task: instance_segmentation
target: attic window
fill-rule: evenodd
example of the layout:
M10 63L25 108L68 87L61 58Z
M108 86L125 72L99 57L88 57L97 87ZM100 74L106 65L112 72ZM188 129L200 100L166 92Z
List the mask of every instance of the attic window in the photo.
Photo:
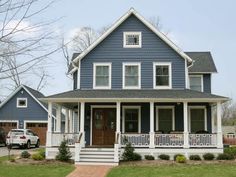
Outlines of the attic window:
M141 32L124 32L123 37L123 47L126 48L141 48L142 46L142 37Z
M26 108L27 106L27 98L17 98L17 108Z

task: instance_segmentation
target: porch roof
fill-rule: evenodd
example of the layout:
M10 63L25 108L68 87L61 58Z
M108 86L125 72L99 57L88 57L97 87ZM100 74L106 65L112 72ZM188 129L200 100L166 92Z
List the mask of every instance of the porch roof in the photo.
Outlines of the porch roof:
M180 90L174 89L170 89L172 90L75 90L61 93L53 95L51 95L41 99L41 100L48 101L66 101L87 100L102 100L106 101L111 100L136 100L136 101L141 100L153 100L157 99L159 100L174 101L178 100L179 101L183 100L204 101L204 102L209 101L227 101L229 98L212 94L208 93L195 91L187 89Z

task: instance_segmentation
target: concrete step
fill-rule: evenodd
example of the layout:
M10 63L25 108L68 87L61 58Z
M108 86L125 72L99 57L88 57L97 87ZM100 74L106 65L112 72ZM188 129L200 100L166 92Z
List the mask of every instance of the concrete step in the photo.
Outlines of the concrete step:
M80 155L81 160L83 157L84 159L88 158L92 159L90 158L101 159L105 159L103 158L108 159L114 159L114 155L108 155L110 156L104 155Z
M112 162L113 163L109 162L75 162L76 165L103 165L114 166L118 166L119 164L120 163Z

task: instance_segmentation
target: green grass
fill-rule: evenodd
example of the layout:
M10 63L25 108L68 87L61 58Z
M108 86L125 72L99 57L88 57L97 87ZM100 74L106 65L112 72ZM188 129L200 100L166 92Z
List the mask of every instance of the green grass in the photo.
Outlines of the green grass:
M182 164L178 164L176 165L171 165L149 166L120 166L112 169L107 176L108 177L236 177L236 165L232 164L212 164L194 165Z

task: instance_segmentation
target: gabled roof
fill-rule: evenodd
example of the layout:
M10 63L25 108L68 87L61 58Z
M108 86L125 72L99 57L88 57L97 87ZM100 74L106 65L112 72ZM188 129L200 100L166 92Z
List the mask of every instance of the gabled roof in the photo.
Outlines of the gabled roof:
M216 67L211 54L210 52L184 52L188 55L193 59L193 62L191 67L189 67L189 73L216 73L217 71Z
M102 35L92 44L79 55L74 59L74 62L76 62L82 59L91 51L98 45L110 34L118 27L129 17L132 15L133 15L139 19L142 22L152 31L159 37L174 50L184 59L185 59L190 62L192 62L192 59L186 54L176 45L165 35L157 29L149 22L143 17L133 8L132 8L126 13L111 26L106 32Z

